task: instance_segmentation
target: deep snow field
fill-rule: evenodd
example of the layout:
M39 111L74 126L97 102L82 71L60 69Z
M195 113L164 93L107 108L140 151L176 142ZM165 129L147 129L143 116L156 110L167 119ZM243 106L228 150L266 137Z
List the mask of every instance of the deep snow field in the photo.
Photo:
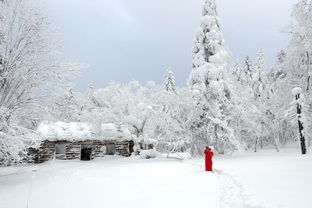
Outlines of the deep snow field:
M214 162L215 173L203 172L203 158L181 161L172 159L160 158L145 160L137 158L107 157L90 161L50 161L44 164L19 167L10 167L0 168L0 208L101 208L105 207L114 208L121 208L125 207L132 208L170 208L174 207L181 208L187 207L228 208L311 208L312 168L312 154L302 156L296 149L287 148L278 153L273 150L262 150L257 153L250 152L238 153L232 156L216 156Z

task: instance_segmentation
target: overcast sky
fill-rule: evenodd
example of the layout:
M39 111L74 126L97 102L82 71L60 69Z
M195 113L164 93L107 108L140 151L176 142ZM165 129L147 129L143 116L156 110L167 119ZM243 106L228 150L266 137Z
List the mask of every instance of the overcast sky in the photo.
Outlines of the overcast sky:
M90 67L82 71L81 77L75 80L77 90L83 90L91 83L97 87L103 87L111 81L127 82L133 79L139 80L143 83L151 79L162 84L166 67L171 67L175 73L178 85L184 86L191 69L191 50L195 31L199 24L202 0L46 0L51 14L63 34L65 58L82 63L87 63ZM218 11L222 21L222 27L226 45L231 52L233 58L238 58L242 60L248 55L254 58L259 48L264 48L268 67L272 66L275 61L276 52L287 46L289 36L280 32L290 21L290 9L297 0L217 0Z

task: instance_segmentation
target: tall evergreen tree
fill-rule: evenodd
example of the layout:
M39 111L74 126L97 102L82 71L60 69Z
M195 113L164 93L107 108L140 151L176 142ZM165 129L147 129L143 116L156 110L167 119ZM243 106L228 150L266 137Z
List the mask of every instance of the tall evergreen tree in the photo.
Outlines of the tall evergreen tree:
M236 60L234 64L233 75L235 80L239 82L241 82L241 78L243 71L243 69L239 60Z
M244 84L247 85L251 86L252 85L252 81L253 67L251 60L249 56L246 56L244 63L243 72L241 76L241 79Z
M171 68L168 68L166 71L164 86L164 90L166 90L168 92L174 93L175 95L176 91L176 83L174 74L171 70Z
M207 145L214 145L219 153L223 153L226 151L234 150L239 146L235 139L233 129L228 125L231 121L231 116L230 114L232 106L231 99L231 92L229 88L228 72L227 68L228 64L228 53L224 46L224 42L221 31L219 18L217 12L215 0L206 0L204 4L200 26L196 33L193 51L193 69L189 79L189 85L193 92L196 103L196 113L197 117L192 128L193 134L195 135L194 142L193 153L201 152L203 147Z

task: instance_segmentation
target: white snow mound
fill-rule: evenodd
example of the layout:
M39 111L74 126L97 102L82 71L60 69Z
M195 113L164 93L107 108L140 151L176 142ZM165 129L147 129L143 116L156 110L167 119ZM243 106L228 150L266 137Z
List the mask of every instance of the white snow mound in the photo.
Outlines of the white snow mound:
M142 150L140 153L140 158L143 159L148 159L155 158L160 154L155 150L151 149L149 150Z
M91 125L87 123L81 123L73 122L69 123L61 122L42 122L38 127L37 132L41 135L47 138L56 138L63 139L71 137L72 138L90 138L92 134L91 129Z
M134 137L126 126L110 123L102 124L99 132L96 136L92 129L93 125L89 123L69 122L71 123L61 122L51 122L45 121L40 124L37 129L37 133L43 137L43 139L54 140L60 140L64 139L69 140L86 140L97 137L95 138L102 140L116 139L123 140L130 140Z
M302 89L300 87L296 87L292 89L292 95L294 96L302 93Z

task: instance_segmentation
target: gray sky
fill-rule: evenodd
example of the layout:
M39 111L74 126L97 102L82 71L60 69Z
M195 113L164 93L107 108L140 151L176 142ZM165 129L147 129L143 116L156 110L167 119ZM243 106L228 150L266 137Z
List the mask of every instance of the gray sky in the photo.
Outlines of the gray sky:
M65 58L82 63L86 63L91 66L81 72L81 77L75 80L77 90L83 90L91 83L98 87L103 87L111 81L127 82L133 79L139 80L143 83L151 79L162 84L166 67L171 66L175 73L178 85L184 86L191 69L191 50L195 31L199 24L202 0L46 0L51 14L63 34ZM222 22L223 32L227 47L231 52L233 57L243 60L245 56L249 55L254 58L259 48L264 48L268 68L275 62L276 53L287 46L288 38L286 34L281 33L282 29L286 27L290 20L290 8L298 0L217 0L218 9Z

